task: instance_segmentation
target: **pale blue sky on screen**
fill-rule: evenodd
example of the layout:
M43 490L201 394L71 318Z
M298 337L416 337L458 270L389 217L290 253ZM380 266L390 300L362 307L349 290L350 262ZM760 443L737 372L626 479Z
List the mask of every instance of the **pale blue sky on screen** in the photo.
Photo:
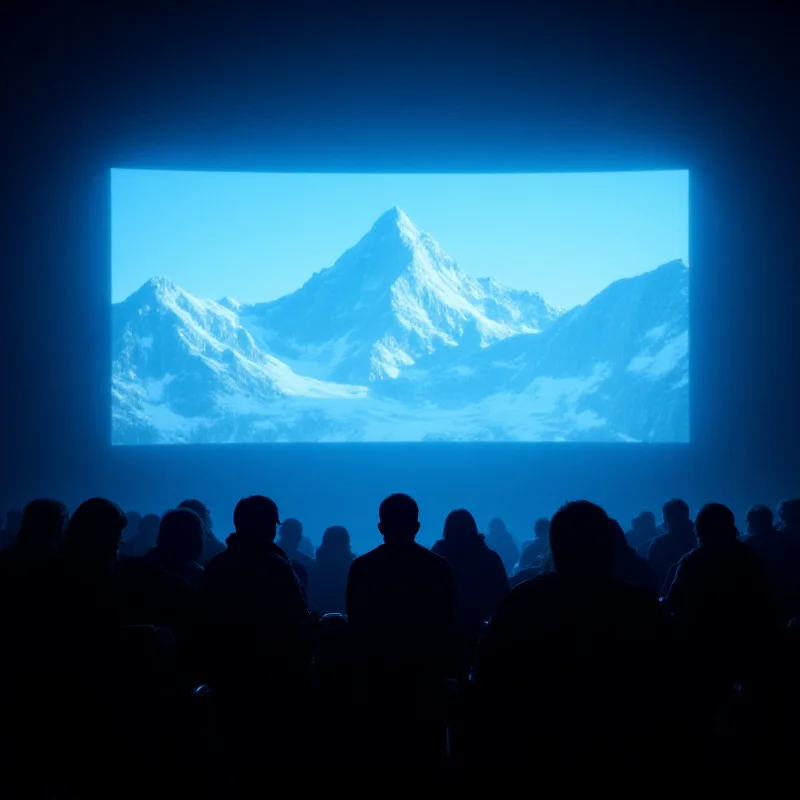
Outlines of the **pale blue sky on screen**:
M566 308L585 302L615 280L643 273L675 258L688 260L689 180L687 171L546 174L424 175L294 174L111 170L112 301L122 301L152 276L166 276L196 296L218 299L228 295L244 303L272 300L298 288L315 272L331 265L363 236L382 213L395 205L402 208L418 228L431 234L468 274L492 277L512 287L540 292L548 302Z

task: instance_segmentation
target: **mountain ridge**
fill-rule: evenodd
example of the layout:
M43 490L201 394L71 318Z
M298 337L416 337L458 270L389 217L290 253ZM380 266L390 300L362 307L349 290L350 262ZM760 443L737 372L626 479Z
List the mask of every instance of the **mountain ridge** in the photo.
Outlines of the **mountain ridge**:
M322 373L335 380L366 382L396 378L403 368L413 365L418 358L441 348L458 346L464 338L477 338L483 346L519 333L537 333L551 324L561 313L535 293L517 292L496 282L490 285L466 274L429 234L421 232L401 209L395 207L382 215L367 233L329 268L313 275L300 289L272 302L250 306L246 314L261 336L263 345L274 349L278 357L307 358L310 347ZM338 354L324 347L334 341L337 352L343 345L351 352L344 367ZM291 329L290 339L283 334Z
M121 444L169 442L515 440L688 441L688 265L677 259L635 277L615 281L588 302L565 313L548 305L538 294L509 289L493 279L468 277L432 236L419 231L401 209L394 207L380 216L368 233L327 269L317 273L299 289L271 303L244 305L227 296L218 301L199 298L165 277L153 277L112 309L112 441Z

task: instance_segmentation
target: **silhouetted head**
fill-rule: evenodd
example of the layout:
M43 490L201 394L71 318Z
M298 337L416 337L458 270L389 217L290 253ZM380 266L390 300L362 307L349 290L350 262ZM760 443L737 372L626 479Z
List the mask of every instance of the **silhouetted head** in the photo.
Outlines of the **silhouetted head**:
M749 509L746 515L746 526L748 534L768 533L773 530L774 518L772 510L768 507L764 505L755 505Z
M662 509L663 520L667 532L672 531L676 531L686 527L690 522L690 513L688 505L685 501L676 498L668 501L664 505Z
M115 561L123 531L127 524L126 515L117 504L102 498L93 498L81 504L73 514L68 523L64 541L65 553L86 564L100 565Z
M169 561L178 564L198 561L203 551L204 527L202 519L193 510L184 507L166 512L161 520L159 528L157 542L159 549Z
M549 538L550 524L550 520L546 518L538 518L534 524L534 531L536 538L546 542Z
M316 552L316 556L318 560L324 560L330 557L346 557L352 559L353 555L351 549L350 535L346 528L341 526L331 526L326 529L323 534L321 543Z
M31 552L35 552L43 556L53 554L63 540L69 518L66 506L61 502L49 499L37 499L27 504L23 510L21 524L16 539L17 546Z
M288 518L283 521L279 531L279 542L285 551L296 551L300 544L303 534L303 528L302 524L299 520L292 518Z
M549 541L555 570L560 574L585 578L598 577L610 575L613 566L614 550L612 529L608 516L602 508L588 501L573 501L562 506L554 516L551 522Z
M702 507L698 513L695 522L695 529L699 545L725 543L735 541L738 536L733 512L726 506L716 503L710 503Z
M488 527L489 535L494 537L497 536L508 536L509 534L506 526L503 520L498 518L493 518L490 522Z
M408 542L413 541L420 528L418 504L407 494L393 494L382 502L379 509L379 523L378 527L387 542Z
M800 529L800 499L788 499L780 502L777 509L779 522L781 527L794 530Z
M277 532L277 528L280 523L278 508L274 501L264 496L256 495L241 499L235 507L233 518L236 532L245 538L275 540Z
M656 527L656 519L654 514L649 511L643 511L634 519L632 527L636 530L654 530Z
M480 536L476 522L472 514L467 509L458 509L451 512L447 517L444 524L443 535L443 539L454 544L464 544L477 540Z
M141 520L139 524L139 536L144 543L150 547L156 544L161 518L158 514L146 514Z
M189 509L195 513L201 520L203 527L205 533L212 533L212 520L210 512L207 506L201 500L189 498L183 501L179 504L177 508Z

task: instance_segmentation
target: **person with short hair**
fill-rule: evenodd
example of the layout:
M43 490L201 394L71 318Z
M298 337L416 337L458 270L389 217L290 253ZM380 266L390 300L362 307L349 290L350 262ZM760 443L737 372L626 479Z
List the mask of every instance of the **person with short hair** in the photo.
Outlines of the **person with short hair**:
M264 752L270 752L277 762L286 766L299 756L295 742L303 730L304 718L298 711L306 701L312 652L311 620L304 591L284 552L275 543L280 519L277 504L265 495L255 495L241 499L235 507L233 517L235 531L226 539L226 549L207 564L200 588L201 619L209 682L217 694L221 735L230 751L236 755L245 770L260 770Z
M368 752L368 762L382 768L401 767L408 769L441 766L446 750L446 727L443 704L445 680L453 666L455 622L455 586L452 571L446 560L415 542L420 526L418 505L407 494L393 494L380 503L378 528L385 543L352 561L348 578L346 604L352 640L360 674L356 681L361 698L361 710L366 716L359 728L369 732L361 746Z
M309 614L305 594L285 554L275 543L279 521L278 506L268 497L256 495L239 500L234 511L234 532L226 540L226 548L206 566L200 589L205 624L213 642L214 657L220 673L227 679L238 681L245 675L257 675L276 670L281 674L305 661L305 654L281 650L286 643L297 642L296 629L309 621Z
M615 577L615 542L610 519L602 508L587 501L573 501L561 507L551 519L549 542L554 571L531 578L515 587L492 617L480 642L474 672L478 694L476 733L481 758L468 767L499 777L515 774L521 758L534 751L552 769L571 769L582 758L616 775L630 760L645 759L653 750L662 722L642 700L660 686L658 667L663 661L663 618L655 596Z

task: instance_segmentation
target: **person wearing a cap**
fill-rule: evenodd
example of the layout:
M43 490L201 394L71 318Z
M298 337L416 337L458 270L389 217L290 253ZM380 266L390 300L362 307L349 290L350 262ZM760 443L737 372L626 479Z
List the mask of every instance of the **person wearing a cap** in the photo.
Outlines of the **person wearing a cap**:
M266 496L257 495L241 499L235 508L233 518L235 530L227 539L227 548L208 563L200 585L201 637L208 682L216 696L221 734L232 752L251 765L260 764L264 752L270 752L278 762L288 763L293 753L284 749L287 742L294 742L297 706L306 694L312 651L311 625L305 594L284 552L274 542L280 520L277 505Z

